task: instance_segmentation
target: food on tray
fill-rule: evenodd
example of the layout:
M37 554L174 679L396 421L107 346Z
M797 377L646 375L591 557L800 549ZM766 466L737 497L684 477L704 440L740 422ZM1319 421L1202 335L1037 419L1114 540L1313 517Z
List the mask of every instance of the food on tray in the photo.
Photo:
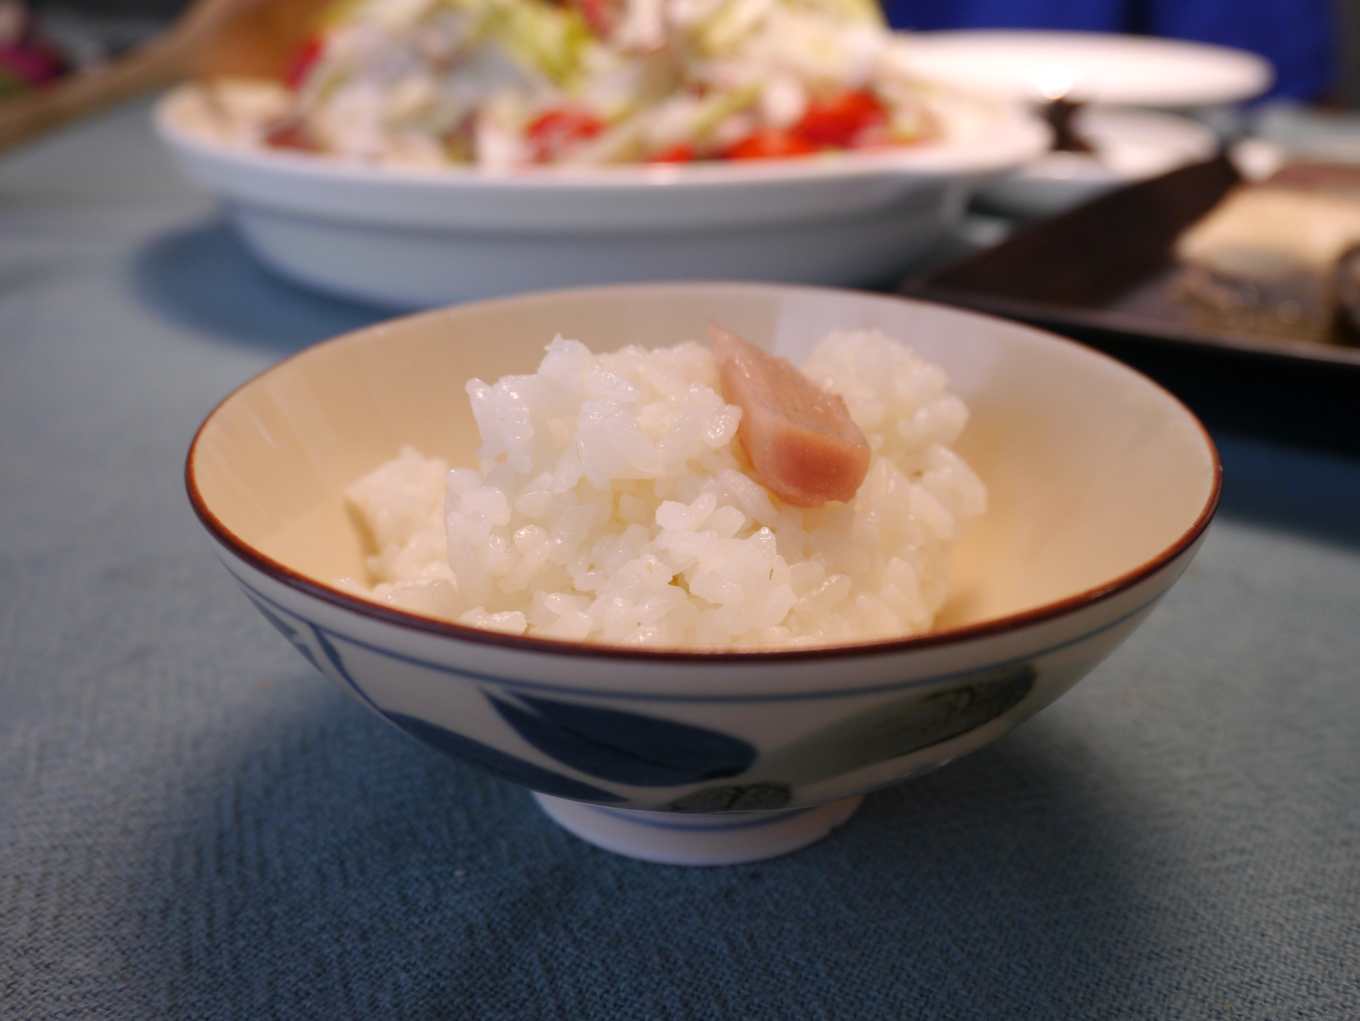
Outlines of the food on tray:
M1352 253L1360 244L1360 169L1305 163L1289 165L1265 181L1241 185L1177 241L1176 257L1187 269L1183 289L1186 297L1206 309L1236 320L1239 325L1293 333L1302 338L1328 334L1336 318L1353 319L1360 311L1355 305L1356 263Z
M466 385L481 440L477 467L454 467L409 448L352 485L346 493L370 539L369 579L344 582L351 590L400 608L490 629L551 638L671 647L797 646L912 635L927 631L948 593L951 549L962 525L984 511L987 491L968 465L951 449L969 416L941 370L877 331L841 331L826 336L799 370L725 332L716 333L713 350L694 342L653 350L632 347L597 355L575 340L554 339L536 373Z

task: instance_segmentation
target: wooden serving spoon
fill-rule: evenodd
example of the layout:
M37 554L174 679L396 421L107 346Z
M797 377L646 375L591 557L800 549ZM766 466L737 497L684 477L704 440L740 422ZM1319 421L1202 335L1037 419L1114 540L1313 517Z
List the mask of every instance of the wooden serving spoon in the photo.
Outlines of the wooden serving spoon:
M329 0L197 0L166 32L109 65L71 76L34 93L0 104L0 152L30 140L73 121L129 99L185 79L225 76L279 78Z

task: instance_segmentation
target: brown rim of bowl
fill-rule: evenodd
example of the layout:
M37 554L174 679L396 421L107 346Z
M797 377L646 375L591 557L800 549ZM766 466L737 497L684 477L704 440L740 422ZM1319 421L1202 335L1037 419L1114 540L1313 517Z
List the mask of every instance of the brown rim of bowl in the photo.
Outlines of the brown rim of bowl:
M1193 545L1206 530L1220 504L1223 472L1219 450L1200 419L1180 398L1149 377L1105 353L1048 331L988 315L916 299L813 286L696 281L692 282L610 285L528 293L458 306L462 308L599 291L723 288L734 290L784 290L815 291L945 308L962 316L998 322L1067 345L1133 374L1166 396L1197 427L1212 461L1213 477L1210 493L1193 523L1169 546L1137 567L1090 589L1029 609L976 623L910 637L792 649L698 649L637 647L507 634L397 609L352 595L302 574L257 549L231 531L208 507L194 477L195 454L205 427L235 395L302 355L376 327L388 328L407 319L446 314L450 309L428 310L387 320L311 345L284 358L239 384L217 403L196 429L185 459L185 486L193 511L213 537L242 560L283 585L337 607L413 631L527 652L654 662L760 663L874 656L939 647L1018 630L1048 621L1110 598L1155 575Z

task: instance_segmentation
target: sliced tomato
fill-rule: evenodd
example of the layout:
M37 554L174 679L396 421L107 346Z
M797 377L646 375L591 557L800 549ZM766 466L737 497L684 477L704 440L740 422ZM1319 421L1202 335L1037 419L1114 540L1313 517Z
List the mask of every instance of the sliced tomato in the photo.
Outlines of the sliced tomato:
M678 143L660 151L649 158L649 163L664 164L685 163L692 162L697 158L697 154L693 146L686 143Z
M264 141L271 148L313 153L320 152L322 148L309 133L302 122L289 119L281 122L269 128L265 134Z
M853 146L860 135L884 121L888 112L872 92L865 90L849 90L827 100L811 102L793 131L821 146L844 148Z
M757 132L729 147L723 153L724 158L730 160L747 160L774 159L801 156L814 153L819 149L815 143L795 132L766 129Z
M284 75L284 82L291 89L295 91L301 87L311 69L320 57L324 49L324 40L320 35L310 37L299 48L290 60Z
M536 162L548 162L574 142L598 136L604 129L604 122L589 112L568 108L556 108L543 113L530 122L526 129L526 134Z
M574 5L593 33L600 38L606 38L611 34L618 14L617 3L612 0L574 0Z

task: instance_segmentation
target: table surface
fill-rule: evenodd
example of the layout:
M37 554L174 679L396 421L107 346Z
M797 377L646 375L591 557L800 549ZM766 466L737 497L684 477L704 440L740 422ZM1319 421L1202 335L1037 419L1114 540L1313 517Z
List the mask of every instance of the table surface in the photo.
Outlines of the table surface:
M1308 414L1307 394L1259 407L1244 431L1232 372L1210 363L1198 403L1227 463L1224 507L1197 562L1138 634L1069 696L996 745L943 771L871 797L851 824L823 843L779 861L693 871L638 863L588 847L544 819L524 792L402 739L301 662L257 615L217 565L181 491L181 461L194 426L228 389L287 353L382 315L300 291L259 270L203 195L181 182L135 105L0 160L0 884L0 1018L48 1018L832 1018L1360 1018L1360 462L1353 452L1272 440L1272 417Z

